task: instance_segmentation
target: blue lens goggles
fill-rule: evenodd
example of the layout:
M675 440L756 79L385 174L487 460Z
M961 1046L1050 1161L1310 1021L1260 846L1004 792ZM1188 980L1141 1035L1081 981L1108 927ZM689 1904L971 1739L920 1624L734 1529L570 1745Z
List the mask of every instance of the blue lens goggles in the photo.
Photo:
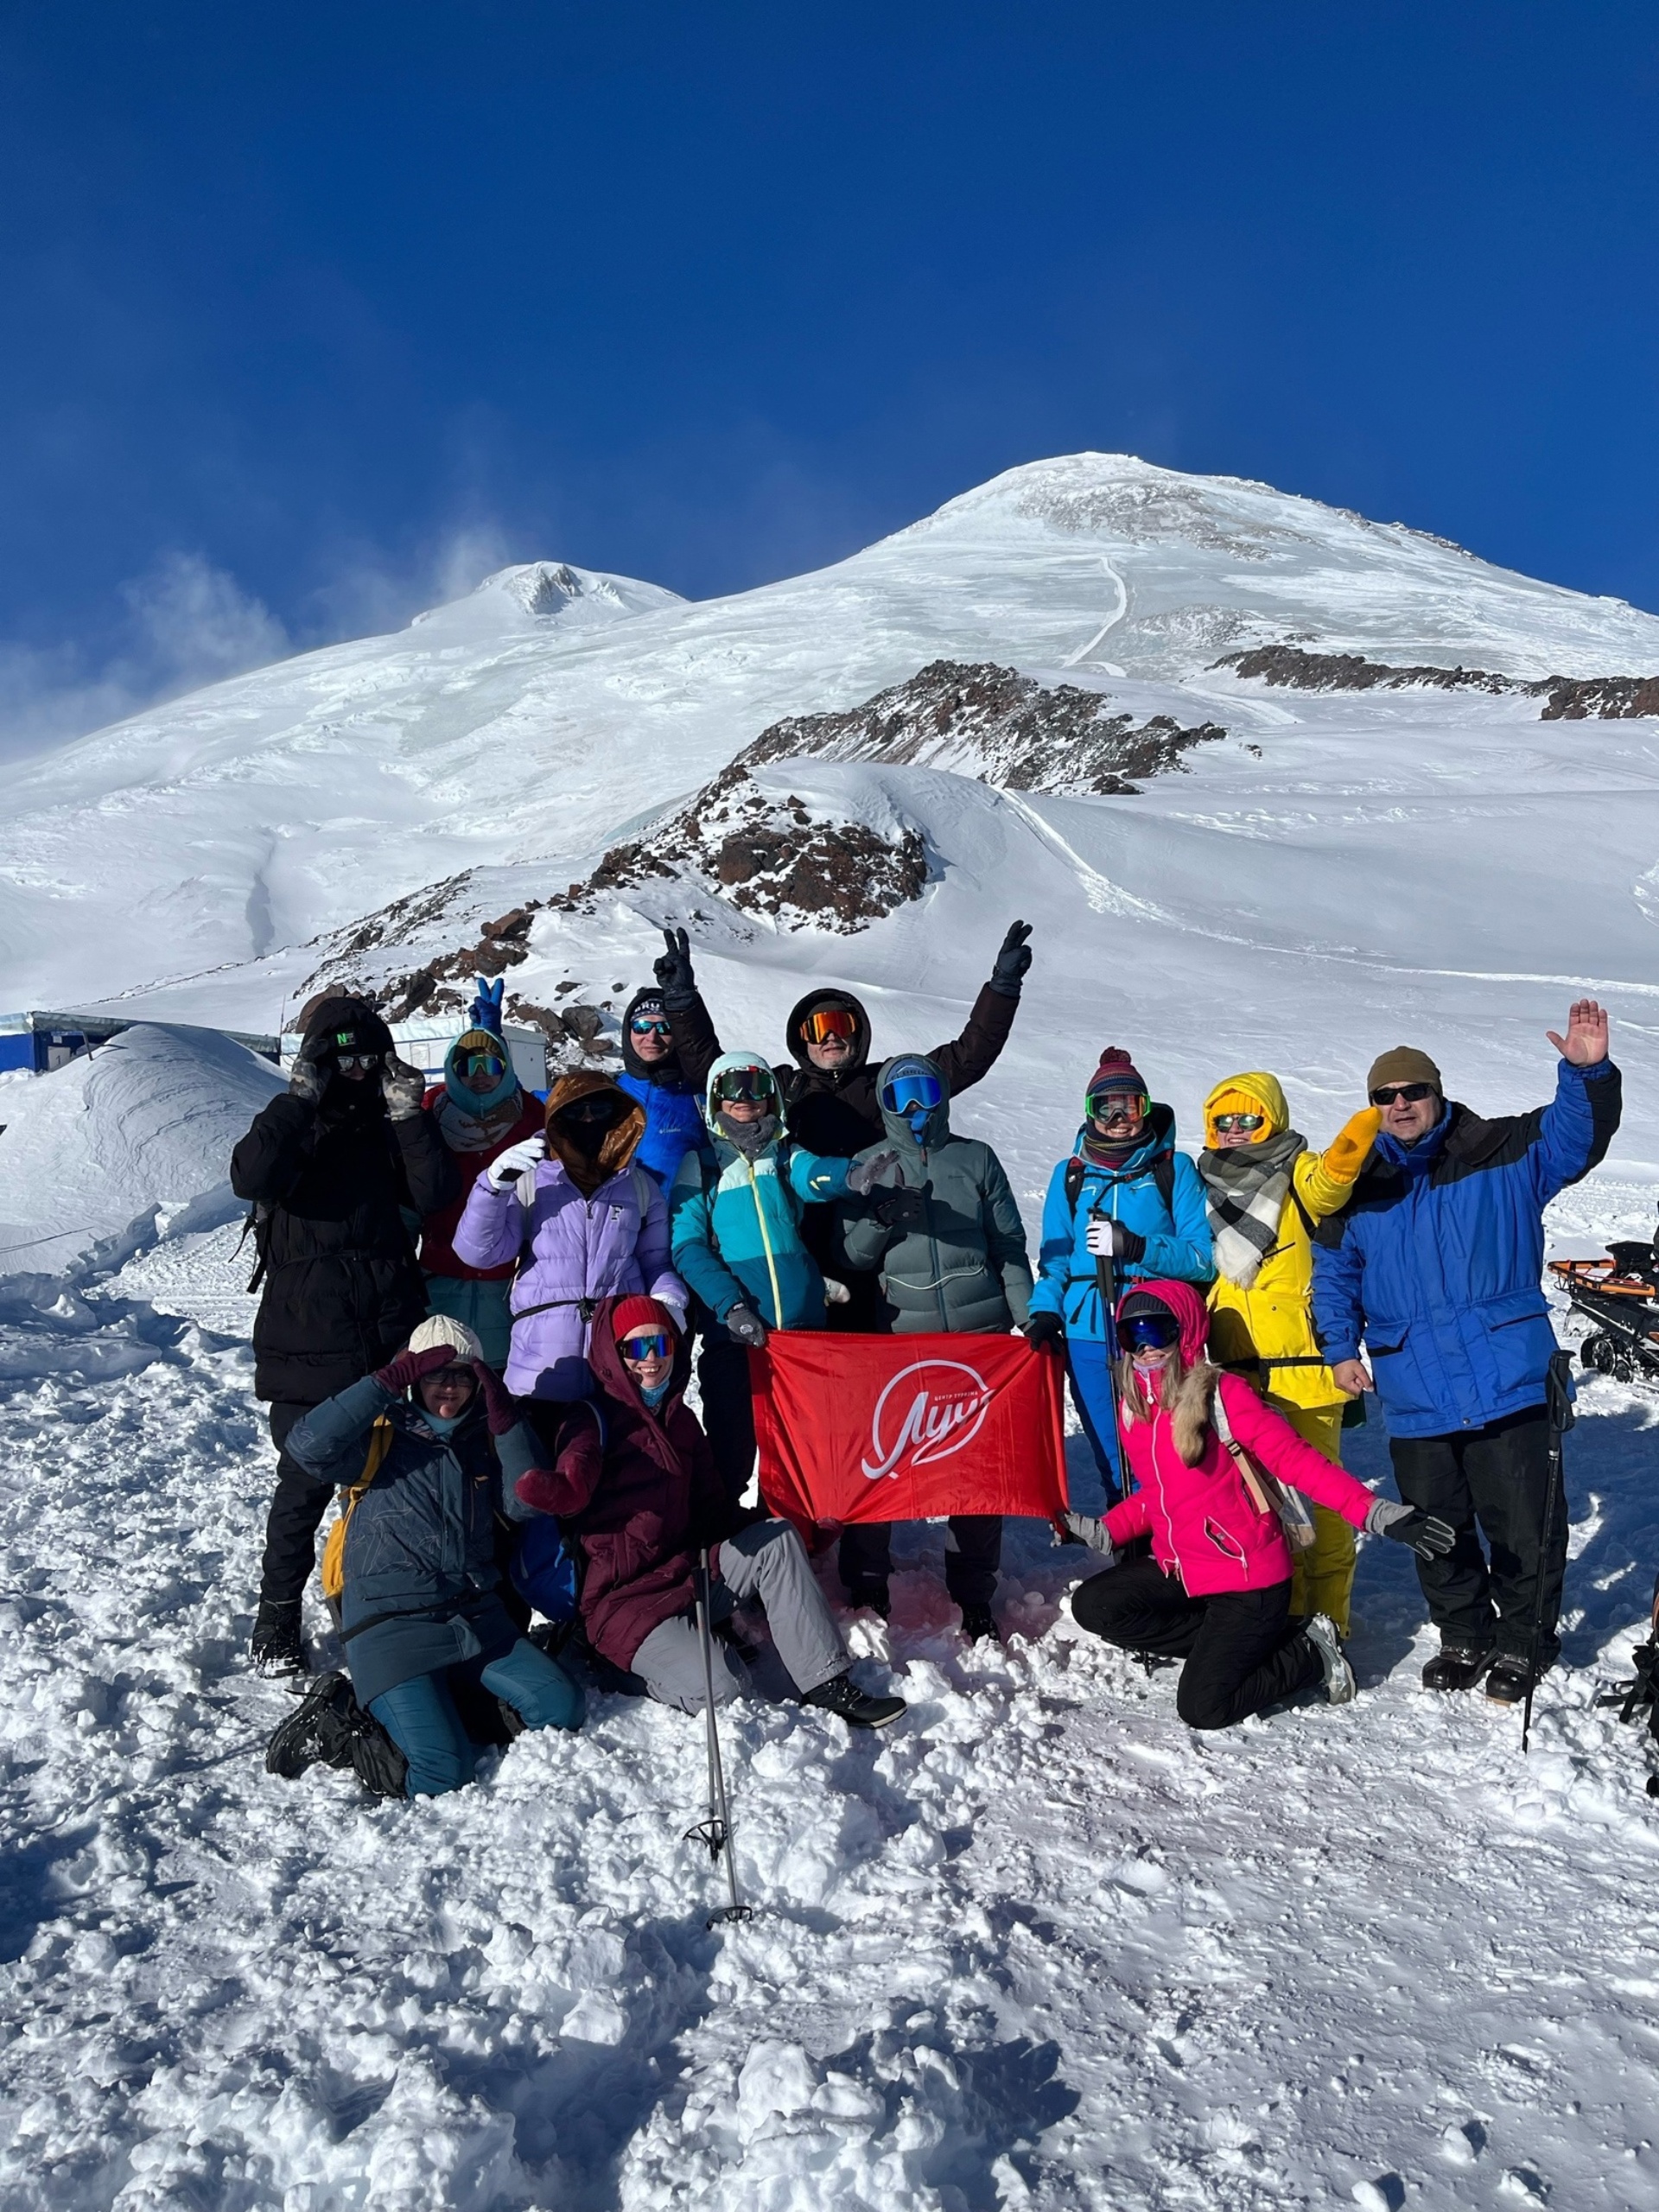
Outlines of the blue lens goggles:
M1179 1341L1179 1325L1173 1317L1166 1314L1139 1314L1120 1324L1121 1338L1130 1351L1171 1347Z
M886 1110L902 1114L917 1108L931 1110L940 1103L943 1095L942 1086L938 1079L931 1075L918 1074L901 1077L882 1087L881 1103Z
M631 1335L623 1340L622 1348L625 1357L637 1361L670 1357L671 1348L670 1338L664 1332L643 1332Z

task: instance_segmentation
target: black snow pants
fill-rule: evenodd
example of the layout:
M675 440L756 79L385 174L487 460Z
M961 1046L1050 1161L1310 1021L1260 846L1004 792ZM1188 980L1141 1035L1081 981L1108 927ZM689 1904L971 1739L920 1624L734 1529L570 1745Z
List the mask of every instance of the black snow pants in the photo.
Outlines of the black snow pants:
M315 1480L284 1448L289 1432L312 1408L306 1404L279 1401L270 1403L268 1423L279 1454L275 1489L267 1520L260 1591L261 1605L299 1605L307 1580L315 1567L315 1535L334 1492L334 1485Z
M1564 1491L1558 1496L1547 1548L1542 1527L1549 1467L1549 1427L1543 1407L1524 1410L1476 1430L1442 1436L1390 1439L1390 1452L1402 1500L1447 1522L1457 1530L1457 1542L1444 1558L1417 1560L1417 1572L1432 1621L1446 1644L1527 1662L1541 1571L1545 1580L1539 1670L1553 1665L1560 1649L1556 1629L1562 1599L1568 1518Z
M947 1525L944 1575L947 1593L958 1606L989 1605L995 1594L1001 1557L1003 1522L1000 1515L951 1516ZM840 1539L837 1564L851 1604L857 1606L886 1592L890 1574L892 1523L847 1524Z
M702 1404L702 1420L722 1486L731 1503L738 1503L754 1471L756 1442L748 1355L745 1347L735 1342L718 1322L710 1322L702 1336L697 1370Z
M1318 1649L1302 1632L1288 1629L1291 1583L1287 1580L1260 1589L1194 1598L1150 1558L1130 1558L1080 1584L1071 1595L1072 1613L1080 1626L1126 1649L1185 1660L1176 1694L1179 1716L1194 1729L1214 1730L1230 1726L1322 1678L1323 1666Z

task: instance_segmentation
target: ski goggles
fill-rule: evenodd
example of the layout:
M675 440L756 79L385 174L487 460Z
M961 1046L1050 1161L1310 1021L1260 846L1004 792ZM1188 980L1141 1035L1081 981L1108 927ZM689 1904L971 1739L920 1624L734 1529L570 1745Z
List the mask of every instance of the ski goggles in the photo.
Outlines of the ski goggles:
M880 1093L880 1103L887 1111L902 1114L918 1109L931 1110L940 1103L943 1095L942 1084L935 1076L921 1073L900 1077L883 1085Z
M1150 1102L1146 1093L1116 1090L1093 1093L1085 1099L1085 1112L1089 1118L1108 1125L1115 1120L1133 1121L1143 1117L1149 1109Z
M658 1331L632 1334L622 1340L621 1350L625 1358L631 1361L641 1362L669 1357L672 1349L670 1338L666 1332Z
M1423 1082L1381 1086L1370 1093L1370 1104L1381 1108L1385 1108L1398 1102L1416 1103L1436 1094L1434 1085Z
M609 1124L617 1117L620 1102L613 1093L595 1092L582 1096L558 1109L555 1119L569 1123Z
M728 1069L717 1075L711 1086L711 1096L715 1103L737 1102L766 1103L775 1101L777 1095L776 1083L771 1071L764 1065Z
M1141 1313L1119 1324L1120 1340L1130 1352L1166 1349L1177 1344L1179 1336L1179 1325L1173 1316L1166 1313Z
M1264 1114L1246 1112L1218 1114L1214 1117L1212 1126L1217 1132L1224 1133L1233 1131L1253 1132L1266 1125L1267 1117Z
M356 1069L370 1071L379 1066L382 1056L377 1052L340 1053L336 1055L336 1065L340 1070L348 1071Z
M665 1017L652 1015L637 1015L630 1019L630 1032L636 1036L653 1035L666 1039L671 1036L671 1025Z
M800 1024L799 1035L804 1041L821 1045L833 1039L840 1039L851 1043L857 1034L857 1018L849 1009L831 1007L817 1010L807 1015Z
M501 1054L480 1049L461 1052L457 1058L456 1065L459 1074L464 1077L486 1077L499 1082L506 1071L506 1061Z

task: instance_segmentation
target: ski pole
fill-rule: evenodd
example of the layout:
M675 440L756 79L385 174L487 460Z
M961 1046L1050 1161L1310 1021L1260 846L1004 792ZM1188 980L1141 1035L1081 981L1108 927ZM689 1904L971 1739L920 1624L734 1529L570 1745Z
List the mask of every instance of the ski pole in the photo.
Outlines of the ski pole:
M1096 1254L1096 1287L1102 1311L1103 1338L1107 1355L1107 1373L1111 1424L1109 1459L1117 1471L1117 1486L1121 1496L1127 1496L1127 1484L1122 1471L1121 1428L1116 1362L1117 1355L1115 1314L1116 1299L1115 1264L1112 1258L1106 1254ZM1097 1202L1090 1210L1090 1220L1097 1223L1106 1219Z
M696 1614L705 1684L706 1744L708 1762L709 1817L685 1832L685 1840L701 1841L709 1850L712 1860L717 1862L724 1852L730 1903L715 1909L705 1925L712 1929L724 1921L745 1921L753 1917L753 1910L740 1901L730 1839L730 1822L715 1718L710 1618L709 1554L706 1546L701 1550L696 1581Z
M1548 1465L1522 1719L1522 1751L1529 1752L1530 1724L1542 1629L1543 1614L1556 1502L1561 1490L1564 1433L1574 1421L1570 1381L1571 1354L1559 1349L1550 1357L1547 1382Z

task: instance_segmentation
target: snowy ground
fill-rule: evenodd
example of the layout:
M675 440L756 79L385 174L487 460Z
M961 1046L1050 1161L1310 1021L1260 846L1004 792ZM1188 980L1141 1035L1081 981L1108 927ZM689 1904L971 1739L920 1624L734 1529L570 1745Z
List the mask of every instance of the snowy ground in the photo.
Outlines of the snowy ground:
M636 2208L717 2203L735 2212L887 2208L1560 2207L1611 2212L1659 2201L1652 2121L1659 1827L1636 1735L1590 1700L1626 1664L1654 1567L1652 1401L1597 1379L1569 1448L1574 1535L1566 1669L1549 1681L1529 1761L1514 1717L1415 1687L1427 1640L1408 1558L1370 1542L1359 1568L1357 1706L1299 1709L1207 1739L1175 1721L1172 1684L1077 1637L1062 1605L1079 1557L1020 1523L1001 1600L1007 1649L965 1651L937 1580L936 1531L917 1532L886 1649L860 1624L861 1671L913 1700L908 1720L874 1741L798 1708L745 1705L727 1729L741 1880L760 1910L749 1927L709 1934L709 1871L680 1833L700 1812L699 1725L635 1701L598 1696L577 1739L524 1738L452 1800L371 1808L344 1777L268 1779L260 1751L288 1698L240 1671L270 1456L251 1396L245 1277L230 1227L162 1242L80 1289L10 1276L0 1307L0 1393L10 1469L0 1535L0 1972L4 1982L0 2202L11 2209ZM1577 1213L1628 1227L1651 1194L1612 1187ZM1375 1427L1357 1438L1362 1474L1384 1476L1383 1438Z

